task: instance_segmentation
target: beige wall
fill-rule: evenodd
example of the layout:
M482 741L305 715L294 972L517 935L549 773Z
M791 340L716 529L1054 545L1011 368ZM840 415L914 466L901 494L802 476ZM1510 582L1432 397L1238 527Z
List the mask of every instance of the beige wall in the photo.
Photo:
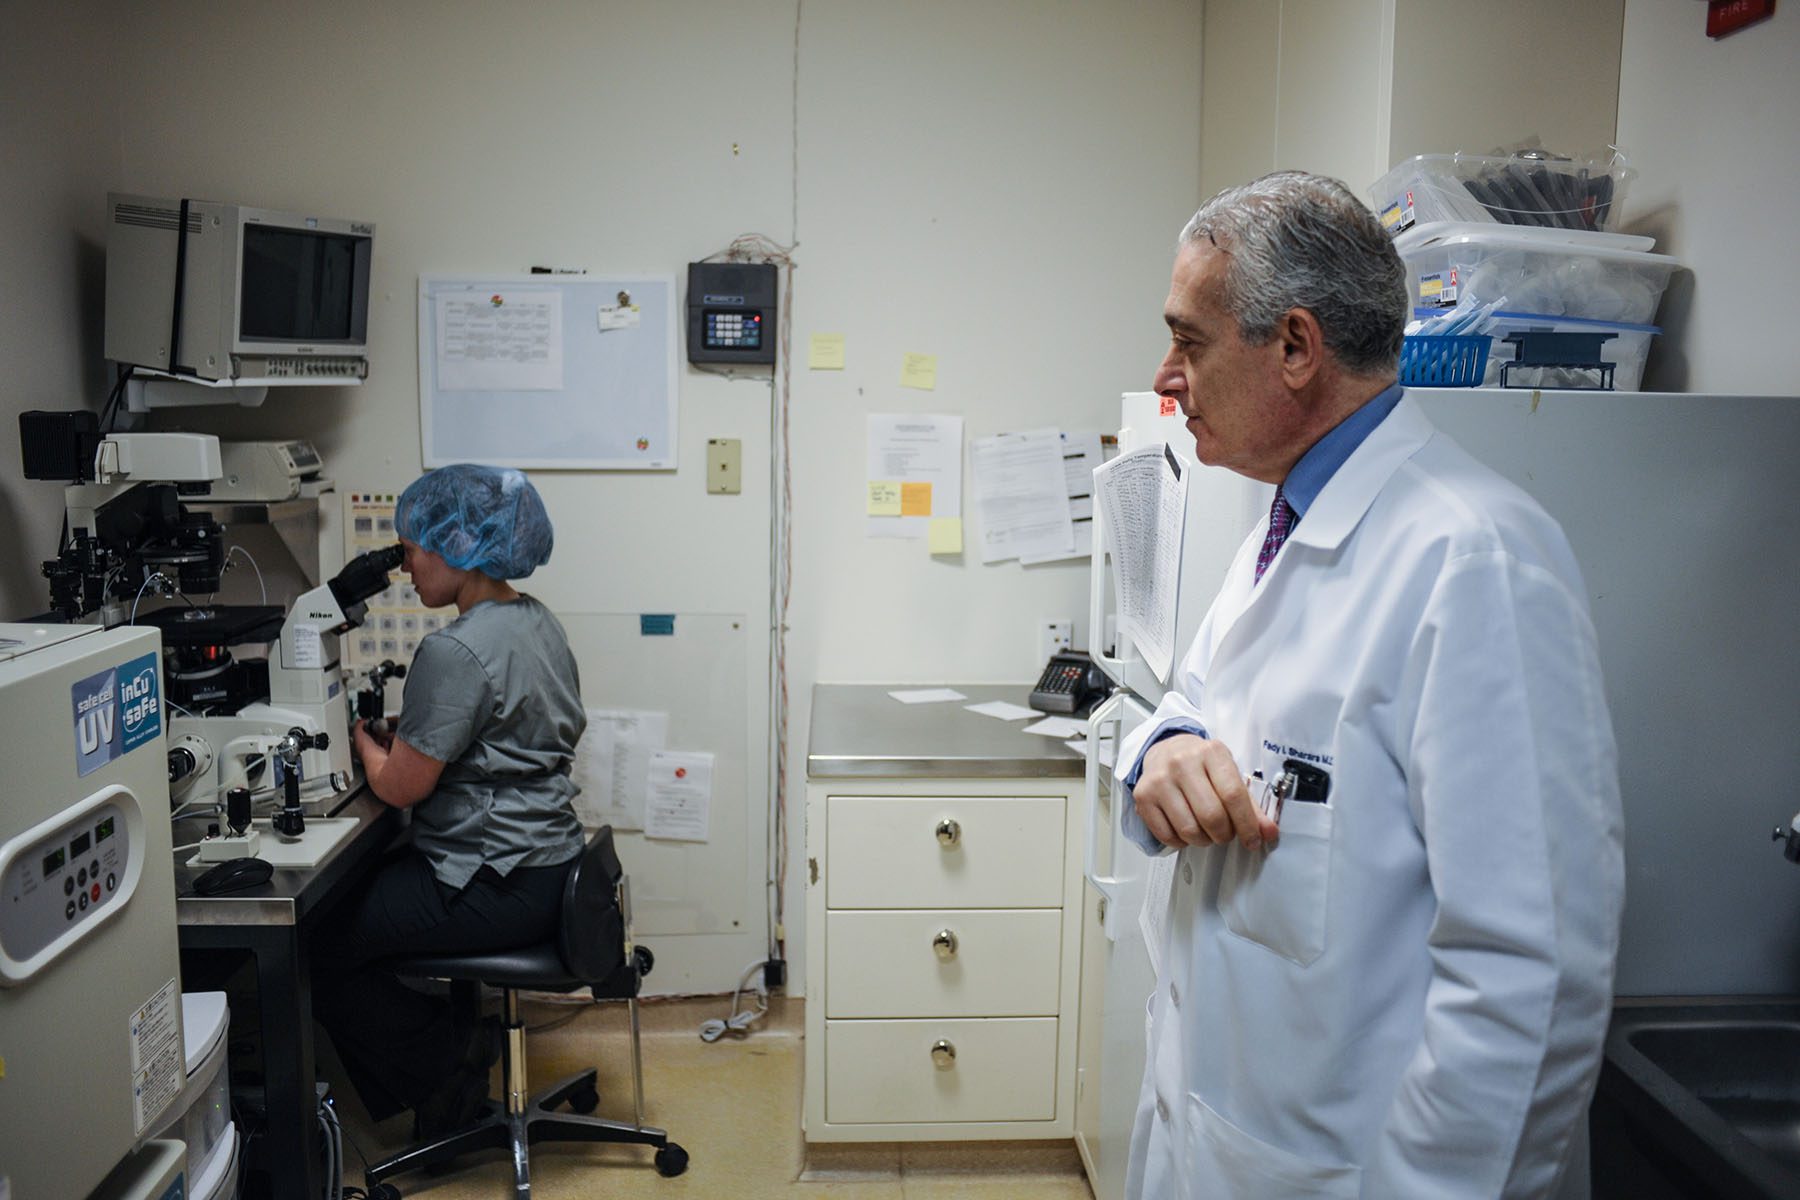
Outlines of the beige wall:
M46 610L49 598L38 565L55 552L63 507L60 486L21 478L17 414L27 410L98 406L111 380L100 355L104 268L104 193L118 168L116 74L104 4L77 0L59 7L55 20L8 9L0 42L0 267L6 298L0 332L0 621Z
M1659 249L1682 260L1690 272L1676 275L1658 315L1666 334L1653 345L1644 385L1655 389L1735 394L1800 394L1793 347L1800 246L1795 221L1800 189L1800 10L1781 4L1772 18L1718 41L1704 37L1704 7L1674 0L1633 0L1627 5L1619 100L1618 136L1639 172L1626 209L1628 230L1656 235Z
M1197 200L1199 0L1048 6L1037 1L806 4L800 32L797 183L794 171L794 4L545 0L529 5L319 0L298 23L291 10L204 0L150 7L119 2L85 25L44 6L13 16L43 67L33 79L6 81L10 130L17 112L40 160L8 202L35 217L43 238L0 232L0 263L24 262L55 298L37 404L98 403L105 384L98 351L103 199L108 188L315 210L377 222L371 381L361 389L300 389L253 411L189 410L156 418L231 436L305 436L317 442L343 489L399 488L420 471L416 387L416 278L421 272L514 271L533 263L676 272L747 230L789 239L798 195L793 393L794 576L789 647L792 879L805 863L799 807L813 681L1029 681L1039 664L1030 624L1040 616L1075 617L1085 645L1086 567L982 567L975 556L931 560L922 543L863 538L865 415L899 410L962 413L968 438L1047 425L1092 429L1116 424L1118 392L1146 385L1162 349L1160 312L1174 236ZM749 856L760 879L763 841L770 393L766 378L732 381L683 369L679 472L663 475L537 474L560 528L558 556L530 585L560 611L744 613L752 626L743 685L746 741L753 746ZM728 989L763 939L758 889L752 930L659 952L658 988ZM0 547L0 581L39 604L34 562L54 546L56 497L20 513L16 479L16 451L0 463L1 515L37 537L37 548ZM744 495L709 498L701 482L706 438L744 441ZM814 330L848 335L847 370L807 373L804 342ZM898 388L903 351L939 356L936 392ZM801 892L790 879L788 943L799 959ZM129 104L104 102L108 77L130 82Z
M1619 79L1619 45L1626 0L1508 0L1502 5L1483 0L1396 0L1393 61L1394 99L1386 156L1390 165L1416 154L1453 151L1481 154L1536 136L1547 150L1567 155L1604 154L1614 135Z
M1205 195L1275 169L1301 169L1337 177L1365 198L1370 185L1400 160L1423 153L1484 153L1537 137L1545 147L1567 155L1604 151L1613 138L1624 0L1511 0L1500 6L1478 0L1207 0L1201 181Z

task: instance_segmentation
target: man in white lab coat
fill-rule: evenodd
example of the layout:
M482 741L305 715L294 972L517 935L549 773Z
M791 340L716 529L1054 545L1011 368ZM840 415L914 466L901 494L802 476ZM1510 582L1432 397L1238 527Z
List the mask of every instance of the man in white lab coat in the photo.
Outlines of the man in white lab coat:
M1149 853L1176 856L1162 896L1159 983L1149 1005L1147 1067L1132 1141L1128 1193L1145 1198L1440 1200L1585 1194L1585 1118L1607 1025L1624 882L1616 755L1582 580L1560 528L1534 501L1439 434L1395 382L1409 295L1402 266L1379 222L1338 182L1284 172L1214 196L1182 232L1165 314L1173 339L1154 386L1181 406L1201 460L1280 487L1270 518L1247 538L1155 717L1120 746L1134 802L1125 831Z

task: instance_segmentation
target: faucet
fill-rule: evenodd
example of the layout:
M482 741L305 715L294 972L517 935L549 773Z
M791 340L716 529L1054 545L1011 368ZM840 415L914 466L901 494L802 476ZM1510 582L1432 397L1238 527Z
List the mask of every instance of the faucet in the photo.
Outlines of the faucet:
M1791 862L1800 863L1800 813L1796 813L1786 827L1776 825L1771 840L1785 841L1784 855Z

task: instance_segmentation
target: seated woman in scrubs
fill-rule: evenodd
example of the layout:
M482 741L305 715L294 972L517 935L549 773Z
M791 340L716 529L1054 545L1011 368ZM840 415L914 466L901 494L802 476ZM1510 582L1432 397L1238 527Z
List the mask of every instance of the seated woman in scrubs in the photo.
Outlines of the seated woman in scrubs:
M456 606L458 617L420 642L406 679L402 712L391 736L357 725L354 739L371 791L386 804L411 811L410 845L388 858L331 918L314 947L315 1008L370 1115L379 1121L411 1107L421 1138L453 1130L473 1119L487 1095L489 1070L500 1052L497 1021L458 1026L447 1000L411 989L379 965L382 959L405 953L494 951L541 942L555 931L567 869L583 848L583 830L572 808L571 760L585 724L576 665L561 625L542 604L512 586L550 558L553 530L537 491L519 471L458 464L430 472L405 489L396 506L396 526L405 550L404 566L426 607Z

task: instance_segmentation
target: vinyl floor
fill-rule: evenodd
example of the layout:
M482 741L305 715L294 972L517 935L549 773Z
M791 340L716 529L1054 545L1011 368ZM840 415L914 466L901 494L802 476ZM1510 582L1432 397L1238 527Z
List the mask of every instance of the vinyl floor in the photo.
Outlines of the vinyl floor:
M658 1174L645 1147L539 1145L531 1154L535 1200L688 1200L694 1198L826 1197L858 1200L1092 1200L1071 1141L813 1147L810 1156L800 1133L804 1040L801 1001L780 1001L750 1037L706 1044L697 1035L701 1020L726 1014L724 999L648 1002L642 1006L646 1123L662 1127L692 1156L687 1173L667 1180ZM599 1068L600 1115L628 1121L633 1113L625 1006L526 1002L531 1085L539 1089L589 1065ZM373 1125L329 1058L321 1064L331 1079L347 1141L345 1184L361 1185L361 1160L403 1148L410 1133L410 1116ZM510 1161L497 1153L438 1176L414 1174L395 1180L404 1196L446 1200L497 1200L511 1195Z

